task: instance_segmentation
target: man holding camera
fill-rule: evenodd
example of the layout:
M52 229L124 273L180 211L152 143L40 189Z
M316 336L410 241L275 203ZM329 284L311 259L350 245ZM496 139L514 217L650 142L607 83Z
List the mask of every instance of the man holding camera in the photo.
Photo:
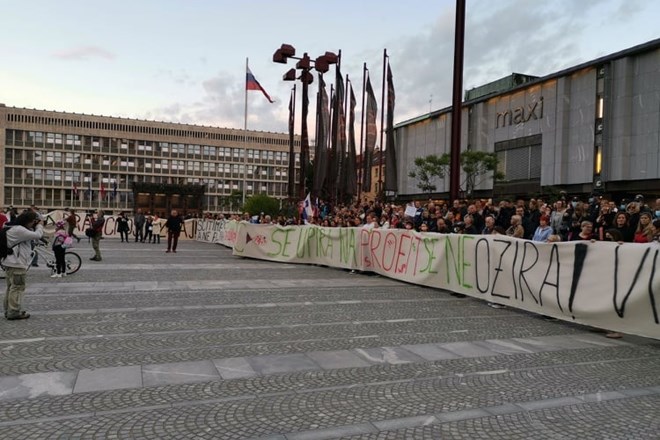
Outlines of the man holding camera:
M21 305L26 286L26 278L27 270L32 262L32 240L37 240L43 238L43 229L40 218L35 211L28 210L16 218L12 225L7 231L7 248L12 251L2 262L5 269L7 289L4 299L4 308L5 318L9 320L17 320L30 318L30 314L21 309Z

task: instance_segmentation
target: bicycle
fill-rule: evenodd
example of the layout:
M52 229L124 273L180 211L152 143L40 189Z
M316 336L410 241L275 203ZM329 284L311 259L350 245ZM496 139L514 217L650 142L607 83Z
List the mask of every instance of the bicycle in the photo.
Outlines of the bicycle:
M32 252L33 256L36 254L45 261L47 267L50 268L52 273L56 273L56 263L55 256L47 241L41 240L37 240L34 248ZM80 268L82 264L82 258L75 252L66 250L65 255L65 266L67 275L71 275L77 272ZM27 266L29 271L31 266Z

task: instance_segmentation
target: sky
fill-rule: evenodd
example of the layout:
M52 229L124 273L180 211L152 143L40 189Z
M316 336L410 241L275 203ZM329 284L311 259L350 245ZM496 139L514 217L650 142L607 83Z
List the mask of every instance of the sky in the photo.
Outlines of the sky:
M248 92L248 129L286 133L291 82L283 82L282 75L295 64L273 64L271 55L283 43L294 45L299 57L305 52L313 59L327 51L342 52L342 74L348 74L358 98L356 118L360 118L363 63L367 64L380 108L383 50L387 49L396 91L395 123L451 105L455 9L456 0L335 0L331 1L217 0L32 0L28 1L0 0L3 21L0 27L0 102L9 106L243 129L244 123L246 58L253 74L275 101L272 105L257 91ZM655 39L660 38L660 2L644 0L551 0L544 2L525 0L467 0L463 89L469 89L515 73L542 76ZM309 88L312 102L317 90L317 80ZM326 82L331 84L333 75L326 75Z

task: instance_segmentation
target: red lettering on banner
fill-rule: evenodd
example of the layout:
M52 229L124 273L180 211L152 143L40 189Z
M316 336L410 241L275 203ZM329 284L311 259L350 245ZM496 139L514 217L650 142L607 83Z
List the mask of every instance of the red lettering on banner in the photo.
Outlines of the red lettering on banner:
M397 253L397 245L396 247L397 242L395 234L392 232L388 232L385 237L385 245L383 246L383 250L381 259L383 264L383 269L388 272L392 269L395 261L395 257ZM391 259L389 267L385 267L386 257L386 252L393 248L393 252L391 252Z
M370 242L370 246L371 256L373 259L374 268L377 265L382 268L382 264L378 261L376 252L375 252L380 244L381 240L381 235L379 230L373 229L371 233ZM374 239L377 237L377 240ZM374 241L376 242L374 245Z
M413 275L417 274L417 266L420 248L420 244L421 238L416 236L415 238L417 243L416 244L416 248L415 263L414 268Z
M402 252L404 239L409 239L413 238L406 233L402 233L399 238L398 249L396 260L396 264L395 273L405 273L407 269L408 265L408 260L403 264L399 266L400 257L406 255L406 253ZM408 259L410 254L408 251Z
M370 231L365 229L360 229L360 249L362 257L362 264L366 267L371 267L372 265L371 260L368 254L368 249L370 241Z

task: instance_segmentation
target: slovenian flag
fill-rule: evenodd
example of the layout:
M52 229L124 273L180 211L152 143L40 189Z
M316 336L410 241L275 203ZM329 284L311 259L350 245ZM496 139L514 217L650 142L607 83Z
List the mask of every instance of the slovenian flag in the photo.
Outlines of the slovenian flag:
M315 207L312 202L310 192L305 199L302 204L302 209L301 216L306 224L309 220L313 218L315 214Z
M247 66L246 77L246 90L256 90L261 91L270 103L275 103L256 79L249 68Z

